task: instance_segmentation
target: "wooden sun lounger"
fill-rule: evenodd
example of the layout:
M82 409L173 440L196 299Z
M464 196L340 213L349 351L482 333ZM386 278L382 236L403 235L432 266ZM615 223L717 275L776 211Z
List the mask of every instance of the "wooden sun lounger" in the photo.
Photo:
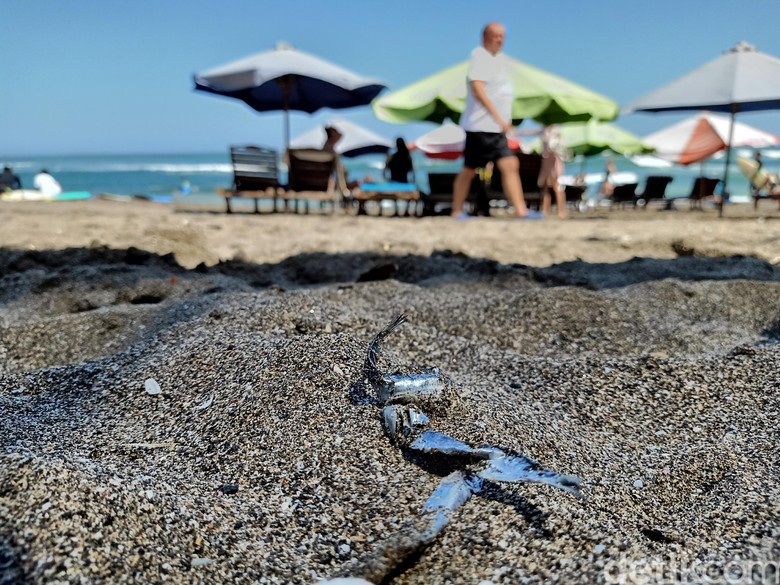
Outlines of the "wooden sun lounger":
M580 211L580 207L583 202L583 198L588 186L584 185L564 185L565 201L566 205L574 208Z
M529 208L539 209L542 201L542 194L538 185L538 179L541 168L542 158L539 154L529 154L521 152L517 154L519 161L519 173L525 201ZM490 183L487 190L487 197L489 201L495 200L502 201L506 201L506 197L504 193L501 174L497 167L494 167Z
M409 183L381 182L383 183L364 183L358 188L352 190L351 197L353 201L357 203L358 207L357 211L358 215L367 215L365 204L368 202L377 202L381 213L381 206L383 201L394 201L396 205L395 215L399 215L398 202L406 202L405 215L418 215L417 207L420 200L420 192L416 185ZM409 210L414 210L411 214Z
M780 202L780 193L771 193L756 191L754 190L752 194L753 205L755 210L758 210L758 205L761 200L769 200L776 201Z
M260 213L259 204L259 199L270 199L272 203L272 210L276 212L276 203L279 198L278 161L278 153L271 149L251 145L247 146L234 146L230 148L230 153L234 177L232 189L217 189L217 193L225 198L227 213L232 213L231 198L246 198L254 200L254 213Z
M646 182L642 193L637 195L637 204L645 210L652 201L664 201L667 187L673 180L673 176L663 175L650 175L646 177Z
M775 188L771 182L762 188L756 188L751 185L751 194L754 210L758 210L758 205L761 200L771 200L780 202L780 192L778 192L776 186ZM777 178L775 175L775 181Z
M346 183L343 170L338 160L338 156L334 153L317 149L289 149L287 153L288 173L288 183L279 196L285 201L285 210L289 210L290 202L293 202L295 213L302 204L305 212L309 212L310 202L317 202L320 207L330 207L331 212L335 211L336 204L342 204L347 194Z
M609 198L610 202L610 209L611 209L619 205L622 209L627 203L635 207L637 203L636 188L638 187L638 183L619 184L615 186L612 193Z
M702 209L702 202L704 199L714 197L716 188L720 181L718 178L698 177L694 181L689 198L691 209Z
M442 173L428 172L429 192L422 195L422 216L429 216L451 212L453 201L453 186L457 173ZM487 202L484 196L485 189L480 176L476 175L471 184L467 200L475 209L477 213L486 213Z

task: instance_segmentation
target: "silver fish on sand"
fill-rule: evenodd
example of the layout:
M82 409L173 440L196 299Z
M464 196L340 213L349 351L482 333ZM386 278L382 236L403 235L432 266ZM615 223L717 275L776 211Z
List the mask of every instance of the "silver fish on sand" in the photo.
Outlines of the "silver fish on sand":
M561 474L544 467L534 460L513 451L489 445L474 447L443 433L425 429L431 422L422 407L445 410L450 403L458 398L453 383L437 369L419 373L383 373L379 365L383 341L407 320L405 315L399 315L375 336L369 345L363 369L364 379L368 381L375 394L377 403L382 407L382 425L386 434L396 444L413 452L444 458L457 469L442 479L438 486L422 507L421 516L411 533L407 531L394 541L386 543L383 549L366 563L365 574L381 580L402 559L431 542L449 523L454 511L470 500L471 496L482 492L484 481L511 482L530 482L547 484L582 498L579 477Z
M402 314L397 317L375 336L369 346L364 364L364 375L374 390L377 399L382 405L395 404L409 404L427 401L435 402L443 399L448 392L453 386L451 380L445 376L437 369L416 373L395 373L387 374L382 372L379 367L379 362L382 352L382 343L387 336L399 328L408 319Z

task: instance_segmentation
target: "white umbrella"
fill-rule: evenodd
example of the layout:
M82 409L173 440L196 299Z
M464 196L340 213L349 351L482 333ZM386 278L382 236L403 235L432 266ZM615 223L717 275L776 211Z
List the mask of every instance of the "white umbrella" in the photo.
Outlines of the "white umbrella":
M729 142L729 133L731 132L731 147L741 147L762 148L778 144L778 137L769 133L740 122L732 122L728 116L709 113L701 113L644 137L643 141L655 148L655 156L673 163L686 165L701 161L726 148Z
M410 145L410 149L415 149L420 151L430 158L439 159L454 160L462 156L465 147L466 133L461 127L448 120L439 127L420 136ZM511 150L519 150L519 143L516 138L508 137L508 145Z
M623 110L630 112L640 111L653 112L688 110L704 110L730 113L732 122L727 141L727 151L723 182L723 193L727 195L727 176L730 159L730 146L733 138L733 121L737 112L780 109L780 59L757 51L755 47L745 42L741 42L722 55L672 82L629 103ZM719 207L722 215L723 198Z
M668 168L673 166L672 163L650 154L643 154L639 155L629 156L630 161L639 167L656 168Z
M322 108L340 109L369 104L385 87L381 82L364 77L312 55L296 50L288 44L280 43L275 50L259 53L209 70L194 76L195 89L241 100L257 111L285 111L285 145L289 145L289 111L294 110L312 113Z
M324 125L318 126L296 137L290 141L290 148L321 148L326 140L326 127L334 127L342 134L342 138L336 143L335 149L337 153L343 156L350 157L373 153L387 153L392 146L391 141L359 125L339 117L335 117L328 120Z
M465 145L466 133L460 126L448 121L435 129L424 134L415 140L410 146L410 148L419 150L429 157L442 159L453 160L462 156Z

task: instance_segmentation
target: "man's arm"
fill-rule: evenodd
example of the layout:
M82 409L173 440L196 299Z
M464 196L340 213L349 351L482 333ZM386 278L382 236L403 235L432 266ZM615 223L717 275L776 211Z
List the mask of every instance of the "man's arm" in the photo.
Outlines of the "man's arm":
M472 80L470 81L472 92L475 97L486 109L501 128L502 133L506 133L513 128L512 127L511 120L507 121L502 119L489 97L485 88L485 82L481 80Z

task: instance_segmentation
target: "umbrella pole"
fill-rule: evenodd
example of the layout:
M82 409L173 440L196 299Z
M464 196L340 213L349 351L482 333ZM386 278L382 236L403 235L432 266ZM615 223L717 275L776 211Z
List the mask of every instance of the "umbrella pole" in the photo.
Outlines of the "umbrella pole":
M733 139L735 116L738 109L738 104L732 104L731 109L729 135L727 145L725 166L722 183L721 197L719 202L718 209L719 217L723 217L723 209L725 201L728 196L727 179L731 156L731 146Z
M290 115L289 108L291 88L292 82L289 75L279 79L282 90L284 106L283 106L285 117L284 142L285 152L289 150L290 138Z
M290 119L289 109L285 107L284 113L285 111L285 127L284 136L285 152L289 150L290 138Z

